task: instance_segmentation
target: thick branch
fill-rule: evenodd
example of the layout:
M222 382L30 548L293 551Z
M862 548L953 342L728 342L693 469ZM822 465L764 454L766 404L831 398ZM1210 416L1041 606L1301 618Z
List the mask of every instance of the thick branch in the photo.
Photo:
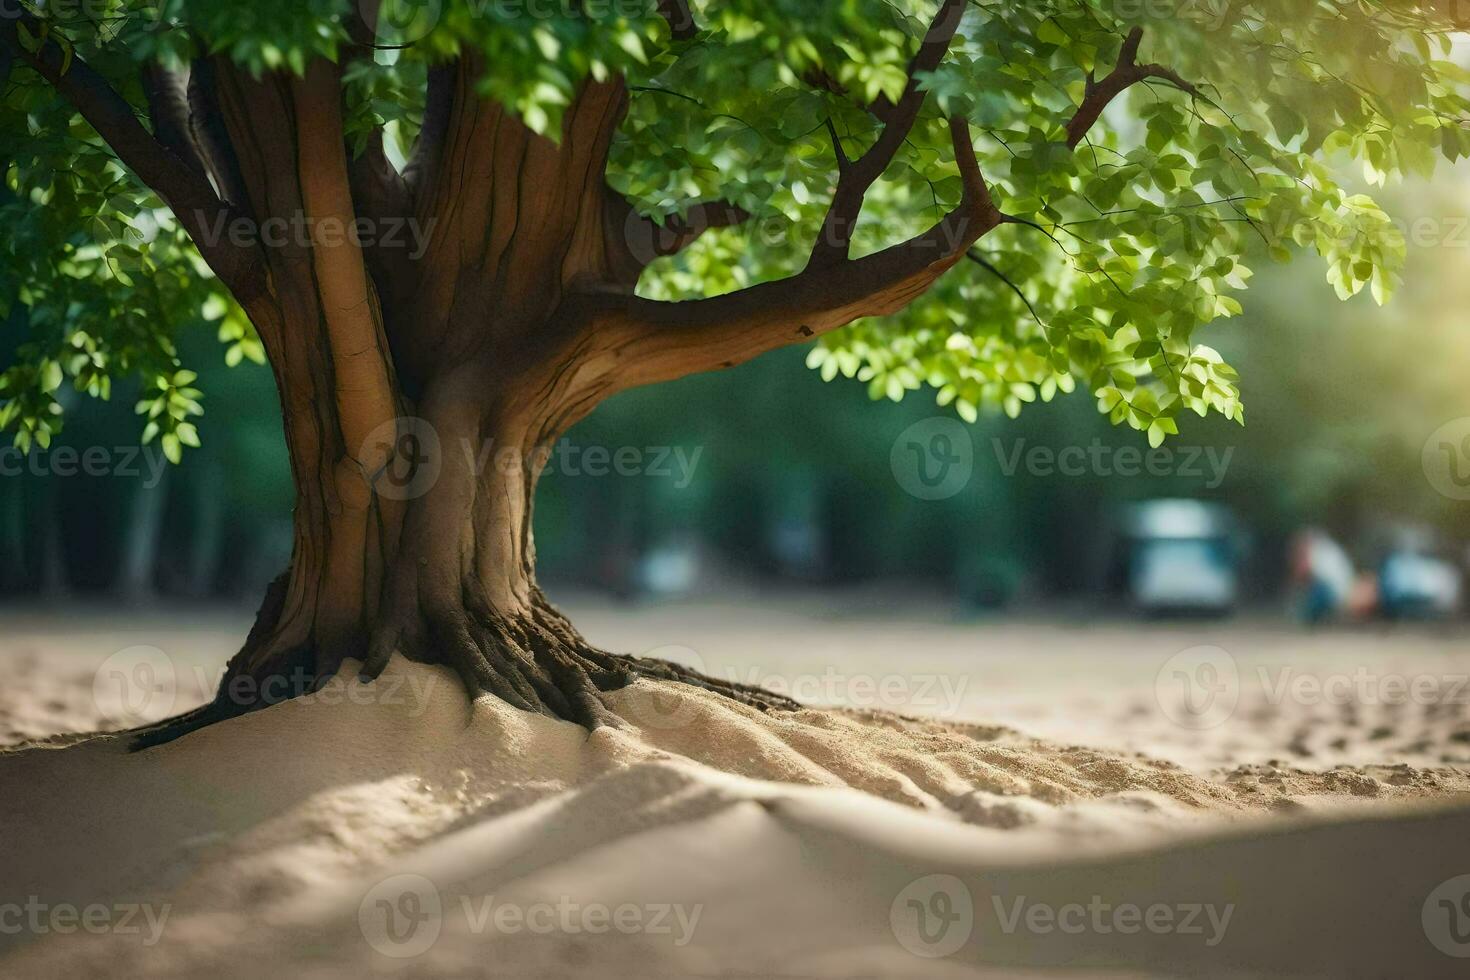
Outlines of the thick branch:
M242 304L265 289L265 268L257 251L240 247L213 233L233 216L230 207L217 196L206 177L147 131L134 114L133 107L81 58L67 58L55 40L47 39L33 55L19 43L18 28L22 23L33 36L42 37L43 25L35 18L25 14L19 18L0 18L0 40L66 98L136 176L163 199L195 242L203 258Z
M191 64L188 79L189 126L194 144L223 199L238 210L249 211L250 203L238 156L232 143L223 117L217 89L217 66L212 56L198 58Z
M618 390L736 365L771 350L812 339L860 318L896 312L929 289L979 238L1002 222L979 170L966 121L957 118L950 121L955 153L965 190L961 205L922 235L862 258L808 266L800 274L709 299L670 303L625 296L601 298L602 312L594 315L594 352L583 361L580 387L594 389L589 398L602 398Z
M325 228L352 228L356 216L350 191L340 109L340 68L320 59L311 63L304 78L291 81L297 113L298 176L307 220L313 227L325 229L312 241L312 255L331 355L341 431L348 452L354 454L367 447L369 434L385 421L395 417L394 389L388 373L386 343L379 328L376 301L359 246L348 235L330 236ZM359 460L372 473L382 460Z
M628 388L735 365L780 347L805 342L860 318L895 313L924 292L963 255L964 244L983 233L983 226L947 220L923 235L872 255L709 299L665 304L631 297L605 324L604 338L611 342L602 362L591 364L592 375L607 374L605 395Z
M622 230L622 241L615 243L617 250L631 267L630 274L619 277L629 283L636 283L638 274L654 260L676 254L694 242L707 231L739 225L749 220L752 215L744 209L724 201L703 202L692 205L685 215L672 215L662 224L637 212L630 204L610 189L609 194L615 198L625 219L612 222L612 228Z
M160 65L150 64L142 68L142 77L155 139L184 162L199 176L208 175L205 163L195 143L190 121L187 74L169 70Z
M1082 103L1067 126L1067 145L1072 148L1078 146L1109 104L1132 85L1150 78L1161 79L1196 97L1201 95L1196 86L1188 82L1171 69L1157 64L1139 64L1136 59L1143 34L1142 28L1136 27L1130 31L1121 47L1118 61L1112 72L1099 81L1089 76Z
M957 31L965 9L965 0L944 0L909 67L909 77L903 94L894 107L880 136L870 149L854 162L844 165L839 153L839 179L833 199L812 252L811 264L822 265L840 261L847 256L853 234L867 191L884 173L915 124L925 99L919 75L935 70L943 59Z

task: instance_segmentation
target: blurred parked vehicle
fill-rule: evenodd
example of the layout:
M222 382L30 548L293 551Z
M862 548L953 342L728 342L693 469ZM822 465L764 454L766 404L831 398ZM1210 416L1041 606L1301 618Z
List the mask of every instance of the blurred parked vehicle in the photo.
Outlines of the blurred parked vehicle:
M1183 613L1224 615L1234 610L1238 595L1238 558L1234 542L1235 523L1229 511L1221 505L1196 500L1164 499L1135 504L1129 509L1124 526L1126 542L1129 596L1136 609L1152 614Z
M1392 620L1446 618L1455 615L1460 606L1461 572L1455 565L1437 555L1432 531L1417 527L1400 527L1379 567L1379 607L1383 617Z

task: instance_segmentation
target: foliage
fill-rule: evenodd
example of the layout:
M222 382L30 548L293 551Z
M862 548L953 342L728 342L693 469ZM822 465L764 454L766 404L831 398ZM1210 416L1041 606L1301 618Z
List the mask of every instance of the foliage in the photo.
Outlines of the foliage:
M824 377L853 376L892 400L929 384L967 420L990 408L1014 415L1027 403L1086 385L1104 414L1161 442L1185 410L1244 420L1236 373L1195 335L1202 325L1239 314L1252 245L1283 261L1298 247L1320 253L1339 297L1367 290L1381 304L1395 288L1405 251L1402 237L1372 199L1340 186L1341 162L1356 161L1370 185L1470 153L1465 71L1457 64L1448 25L1430 4L1395 0L1277 0L1215 4L1181 1L1168 17L1123 18L1110 0L973 0L944 62L921 80L928 97L910 138L866 202L855 250L873 251L922 229L958 202L962 190L945 117L960 113L973 125L982 170L1007 221L902 314L863 321L825 338L808 360ZM426 67L471 48L485 53L481 92L513 107L532 128L556 138L564 108L583 79L622 75L632 95L608 180L646 213L665 219L700 201L727 199L755 216L649 268L640 290L669 299L716 294L799 271L824 216L837 173L834 136L852 159L875 140L883 125L867 107L902 95L910 60L936 7L932 0L711 0L692 4L697 33L676 41L653 1L388 0L376 58L350 67L346 97L353 145L385 125L395 159L406 157L422 119ZM218 332L232 362L260 359L259 343L168 213L38 76L15 65L10 51L0 54L0 224L0 317L25 317L31 336L0 375L0 419L21 446L45 445L61 423L61 386L106 399L115 376L139 376L153 393L137 406L174 454L192 441L196 396L176 355L176 331L202 321ZM348 0L100 0L55 5L25 0L47 34L101 73L142 112L141 63L178 64L209 50L260 71L302 71L309 58L343 56ZM1121 60L1131 27L1143 29L1137 62L1167 67L1124 91L1072 149L1066 128L1092 89Z

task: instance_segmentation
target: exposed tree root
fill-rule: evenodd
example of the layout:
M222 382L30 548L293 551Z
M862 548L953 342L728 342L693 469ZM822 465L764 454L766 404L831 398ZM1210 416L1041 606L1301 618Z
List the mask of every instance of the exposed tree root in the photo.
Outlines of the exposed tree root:
M519 708L574 722L594 731L601 726L623 727L623 720L609 709L602 695L626 687L642 676L698 686L760 710L795 710L798 703L763 689L710 677L672 662L608 653L589 644L537 589L529 616L506 620L474 600L475 592L467 589L465 610L430 618L428 633L432 653L457 671L468 690L491 694ZM369 664L369 671L381 671L381 665Z
M762 688L711 677L673 662L610 653L591 646L537 589L531 615L508 620L469 598L464 608L426 618L421 646L397 651L413 660L450 665L472 695L489 694L517 708L576 723L592 731L605 726L621 728L628 725L608 705L604 695L630 685L640 677L677 682L704 689L761 711L800 709L800 703ZM267 674L255 673L249 684L240 684L241 670L235 666L247 658L237 657L213 701L183 715L134 731L133 751L164 744L203 727L319 689L340 667L318 675L310 651L302 650L275 664ZM370 655L358 679L369 684L384 670L390 657ZM391 635L401 638L407 634L395 630Z

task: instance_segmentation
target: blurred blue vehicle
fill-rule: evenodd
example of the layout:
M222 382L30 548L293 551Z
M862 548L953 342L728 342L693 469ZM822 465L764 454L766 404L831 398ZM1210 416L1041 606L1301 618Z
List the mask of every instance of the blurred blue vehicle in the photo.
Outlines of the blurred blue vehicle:
M1127 552L1127 586L1132 605L1148 614L1227 614L1235 609L1240 586L1234 522L1228 510L1219 504L1187 499L1162 499L1135 504L1128 510L1124 524Z
M1433 554L1430 534L1414 529L1401 529L1379 567L1378 580L1380 613L1387 619L1440 619L1452 616L1459 610L1461 591L1461 572L1455 565Z

